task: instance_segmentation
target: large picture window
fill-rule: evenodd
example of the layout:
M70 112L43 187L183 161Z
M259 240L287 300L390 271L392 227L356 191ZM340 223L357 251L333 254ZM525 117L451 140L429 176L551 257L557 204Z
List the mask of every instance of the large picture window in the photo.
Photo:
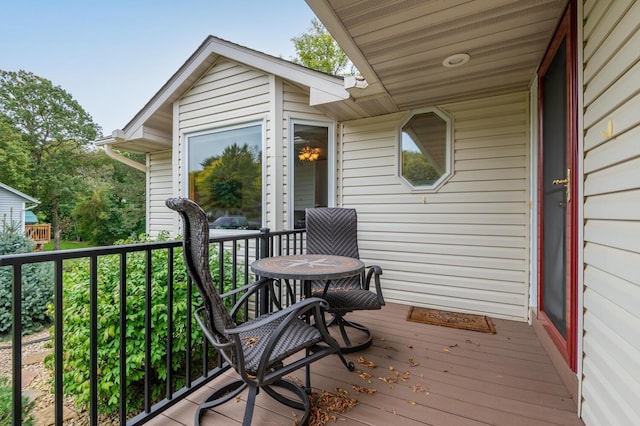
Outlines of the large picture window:
M199 204L207 214L211 228L234 229L257 229L261 228L262 212L262 145L263 135L261 123L247 126L214 130L186 136L187 144L188 192L190 198Z
M416 112L401 124L401 157L400 172L405 181L416 189L434 189L450 175L451 129L451 120L442 112L434 108Z

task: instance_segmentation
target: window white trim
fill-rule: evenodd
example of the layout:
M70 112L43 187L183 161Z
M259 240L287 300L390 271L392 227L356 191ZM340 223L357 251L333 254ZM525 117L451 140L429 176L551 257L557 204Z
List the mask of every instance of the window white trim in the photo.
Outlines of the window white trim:
M453 174L453 120L450 116L440 109L435 107L429 107L410 111L399 123L397 131L397 152L398 156L397 173L398 178L408 187L414 191L432 192L438 190ZM446 159L445 163L446 169L444 173L431 185L425 186L415 186L403 176L402 165L403 158L402 153L402 138L403 128L414 116L426 113L433 113L443 120L446 124L446 143L445 150Z
M294 225L294 200L295 194L294 171L295 162L297 159L297 155L294 144L294 130L296 124L322 127L326 127L328 131L327 150L327 193L328 207L335 207L336 199L336 171L337 167L336 160L336 142L335 144L336 125L334 121L328 121L301 119L289 117L288 146L287 154L289 159L288 164L288 177L287 184L289 189L288 202L289 206L287 216L287 221L292 229Z
M181 132L182 150L183 152L180 160L181 172L181 183L180 188L184 197L188 197L189 191L188 184L189 186L189 166L188 162L189 156L189 138L191 137L228 131L261 125L261 180L261 226L265 226L267 218L266 181L267 177L266 164L267 159L266 146L266 130L267 122L266 117L261 118L235 122L211 127L205 127L189 132Z

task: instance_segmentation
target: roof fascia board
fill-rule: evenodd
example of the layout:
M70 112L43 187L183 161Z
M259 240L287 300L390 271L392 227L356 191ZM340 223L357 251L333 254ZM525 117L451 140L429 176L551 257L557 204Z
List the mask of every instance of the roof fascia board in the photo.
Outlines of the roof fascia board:
M211 52L206 49L206 46L201 46L174 75L154 97L125 127L124 135L126 139L131 139L131 134L134 133L176 92L181 85L185 83L196 70L200 66L204 63Z
M0 182L0 187L17 196L24 199L26 201L31 203L40 204L40 202L36 199L25 194L18 190Z
M373 94L373 89L377 89L382 94L386 94L386 91L381 83L374 70L373 70L357 45L334 12L333 9L327 0L305 0L314 13L344 51L360 73L365 79L369 86L367 93L369 95Z
M211 50L219 55L244 64L275 75L281 78L309 87L313 90L321 91L334 98L332 101L343 100L349 98L349 94L344 88L343 78L333 76L292 63L283 59L274 57L245 47L216 38L214 38L209 46Z

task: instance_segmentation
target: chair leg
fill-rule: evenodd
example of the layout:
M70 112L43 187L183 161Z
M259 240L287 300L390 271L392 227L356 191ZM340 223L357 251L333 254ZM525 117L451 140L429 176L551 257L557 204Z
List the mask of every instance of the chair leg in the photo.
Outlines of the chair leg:
M243 426L251 426L251 421L255 405L255 399L259 389L260 388L251 386L249 390L249 394L247 400L244 418L243 419Z
M247 384L240 380L237 380L215 391L204 400L199 406L195 414L194 426L200 426L200 420L205 411L209 409L220 405L234 398L247 388Z

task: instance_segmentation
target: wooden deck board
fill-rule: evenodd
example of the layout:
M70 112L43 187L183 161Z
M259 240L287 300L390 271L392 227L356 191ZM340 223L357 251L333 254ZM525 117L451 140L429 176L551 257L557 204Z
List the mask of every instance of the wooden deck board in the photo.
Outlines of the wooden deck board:
M576 406L532 330L527 324L503 320L493 320L497 331L495 335L428 325L405 321L408 306L389 304L380 311L350 313L350 318L371 327L375 336L373 345L365 351L347 355L348 359L356 361L361 356L377 365L374 369L357 364L356 369L373 374L369 382L360 377L357 372L348 372L336 357L327 357L311 366L313 389L333 391L337 388L346 389L359 403L355 408L339 416L341 425L435 425L474 426L487 425L583 425L576 415ZM207 392L232 380L235 373L228 372L210 384L169 409L150 424L191 425L197 404ZM263 392L258 395L253 421L257 425L293 425L299 413L274 401ZM223 424L236 425L241 423L246 399L246 391L238 402L232 401L203 416L202 426ZM351 385L359 385L377 390L373 395L357 393ZM388 383L378 378L393 379L398 372L398 383ZM303 378L302 371L296 377Z

